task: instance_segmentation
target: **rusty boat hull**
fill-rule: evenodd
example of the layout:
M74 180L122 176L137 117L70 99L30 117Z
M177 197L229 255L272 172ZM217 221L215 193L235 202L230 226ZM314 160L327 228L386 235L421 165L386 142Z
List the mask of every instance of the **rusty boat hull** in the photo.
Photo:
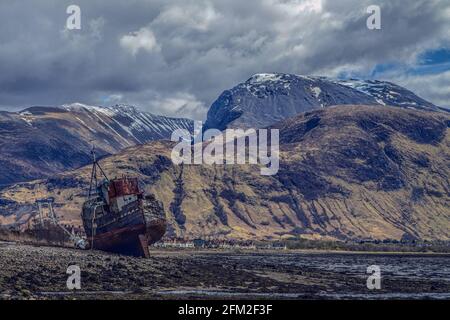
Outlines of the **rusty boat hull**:
M163 219L155 219L146 224L142 224L113 229L110 231L94 236L89 239L90 247L96 249L108 252L134 256L141 257L149 257L149 251L148 246L160 240L166 231L166 221Z
M149 257L148 246L161 239L166 231L166 222L162 205L154 196L150 195L145 196L140 192L137 179L124 177L120 179L108 180L98 187L96 195L88 199L83 205L82 218L90 248L120 254L143 257Z

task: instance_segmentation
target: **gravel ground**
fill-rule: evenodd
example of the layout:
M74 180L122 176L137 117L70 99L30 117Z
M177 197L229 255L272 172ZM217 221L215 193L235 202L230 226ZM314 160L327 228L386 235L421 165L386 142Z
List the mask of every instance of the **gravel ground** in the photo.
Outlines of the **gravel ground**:
M2 242L0 246L0 299L188 299L209 298L238 299L242 298L317 299L383 299L416 298L450 299L450 256L348 254L326 254L290 252L256 252L176 250L151 250L151 258L147 259L108 254L101 252L49 247L38 247ZM382 290L368 290L366 286L366 266L381 263L382 277ZM67 289L66 282L69 275L65 273L70 265L79 265L81 272L81 289L73 291Z

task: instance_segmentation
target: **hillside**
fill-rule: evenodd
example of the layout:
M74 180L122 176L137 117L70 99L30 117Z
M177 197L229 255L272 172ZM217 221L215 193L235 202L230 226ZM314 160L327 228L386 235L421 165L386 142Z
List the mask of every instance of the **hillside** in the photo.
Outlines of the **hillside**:
M450 157L450 115L445 113L379 106L337 106L303 113L273 126L280 129L280 170L276 176L262 176L257 166L245 165L223 166L192 165L176 166L170 161L171 142L158 141L128 148L101 161L101 165L110 177L126 174L138 176L146 190L155 194L164 204L166 216L170 224L168 235L199 237L211 236L250 239L277 239L281 237L301 237L313 239L399 239L403 237L427 239L450 239L449 161ZM4 189L0 192L0 223L8 224L26 221L35 210L33 203L36 198L52 196L56 197L57 213L65 223L80 224L79 212L87 190L90 167L82 168L47 179L23 183Z
M39 178L48 177L56 173L77 168L90 162L90 151L94 142L100 156L113 154L127 147L159 139L170 138L172 131L178 128L192 130L193 120L164 117L138 111L135 107L120 105L109 107L88 106L80 104L72 104L59 107L32 107L19 112L0 112L0 186L7 184Z

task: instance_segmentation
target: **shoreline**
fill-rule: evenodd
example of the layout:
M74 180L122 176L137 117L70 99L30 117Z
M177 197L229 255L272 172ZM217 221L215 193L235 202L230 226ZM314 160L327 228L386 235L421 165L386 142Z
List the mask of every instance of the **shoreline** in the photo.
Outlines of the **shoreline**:
M255 251L235 250L200 250L192 249L152 250L149 258L137 258L97 251L71 249L55 247L24 245L11 242L0 242L0 299L171 299L211 299L224 298L239 299L243 298L268 299L274 297L283 299L446 299L450 290L450 271L446 267L450 262L450 255L384 254L367 254L363 253L301 250L259 250ZM375 293L366 287L367 267L371 265L380 265L382 272L383 288ZM69 291L66 285L68 279L67 268L72 265L78 265L81 271L81 287L79 291Z
M256 249L228 248L169 248L153 247L149 246L150 253L191 252L203 254L223 253L238 254L259 254L257 253L266 254L314 254L321 255L319 254L354 255L394 255L417 256L450 256L450 252L438 252L428 251L424 252L414 251L382 251L336 250L308 249L270 249L260 248ZM0 241L0 245L5 244L13 244L25 246L30 246L38 248L42 247L51 248L58 248L78 251L81 252L90 252L90 250L83 250L75 248L71 246L49 245L36 243L1 240ZM98 250L93 250L96 252L102 252L105 254L116 255L116 254L105 252Z
M234 254L259 254L257 253L266 254L315 254L319 255L324 254L349 255L396 255L419 256L446 256L450 257L450 252L424 252L404 251L406 252L398 251L356 251L334 250L306 249L290 249L282 250L260 249L255 250L239 249L204 249L182 248L176 248L156 249L150 248L150 254L153 252L160 253L179 252L193 252L201 254L227 253Z

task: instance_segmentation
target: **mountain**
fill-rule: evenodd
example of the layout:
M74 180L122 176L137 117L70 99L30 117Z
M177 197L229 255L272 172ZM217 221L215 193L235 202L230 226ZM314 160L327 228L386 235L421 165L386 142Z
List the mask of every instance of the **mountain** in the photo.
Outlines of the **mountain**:
M188 119L169 118L139 111L134 106L120 105L109 107L90 106L78 103L56 107L33 107L17 112L0 111L0 186L50 176L56 173L77 168L89 162L91 146L94 142L99 156L113 154L124 148L154 140L169 138L174 129L183 128L193 131L193 121ZM253 128L265 127L303 112L334 105L345 104L373 105L377 104L437 111L438 107L418 97L413 93L399 86L388 82L353 80L339 80L321 77L310 77L288 74L256 74L246 81L223 93L212 105L208 113L204 128L215 128L224 129L228 127Z
M17 112L0 111L0 185L50 176L56 173L76 168L89 163L92 143L96 144L97 152L100 156L116 153L126 147L158 139L170 138L172 131L177 128L193 129L193 120L163 117L140 111L133 106L119 105L111 107L103 107L89 106L77 103L58 107L33 107Z
M356 79L342 80L334 80L330 79L329 81L355 89L368 95L374 98L379 104L384 105L399 107L413 108L423 110L439 111L440 108L429 102L419 97L412 92L400 86L390 82L375 80L360 80Z
M195 237L209 236L250 239L278 239L282 237L300 237L314 239L392 239L413 238L450 240L449 184L450 174L449 162L450 156L450 117L448 113L381 106L346 105L321 109L299 114L274 125L280 132L280 169L275 176L261 176L259 165L173 165L170 156L173 142L157 141L131 147L99 161L110 177L126 174L137 176L146 190L153 193L164 203L165 213L170 225L168 235ZM87 192L90 170L88 166L47 179L17 184L0 191L0 223L23 223L36 209L33 204L35 198L53 196L56 200L56 213L67 223L80 224L80 209Z
M335 105L374 105L378 104L383 105L438 111L438 107L420 98L410 91L393 83L373 80L340 80L323 77L317 77L275 73L273 74L256 74L246 81L229 90L224 91L212 105L208 113L205 128L216 128L222 130L226 128L259 128L268 126L286 118L292 117L299 113Z

